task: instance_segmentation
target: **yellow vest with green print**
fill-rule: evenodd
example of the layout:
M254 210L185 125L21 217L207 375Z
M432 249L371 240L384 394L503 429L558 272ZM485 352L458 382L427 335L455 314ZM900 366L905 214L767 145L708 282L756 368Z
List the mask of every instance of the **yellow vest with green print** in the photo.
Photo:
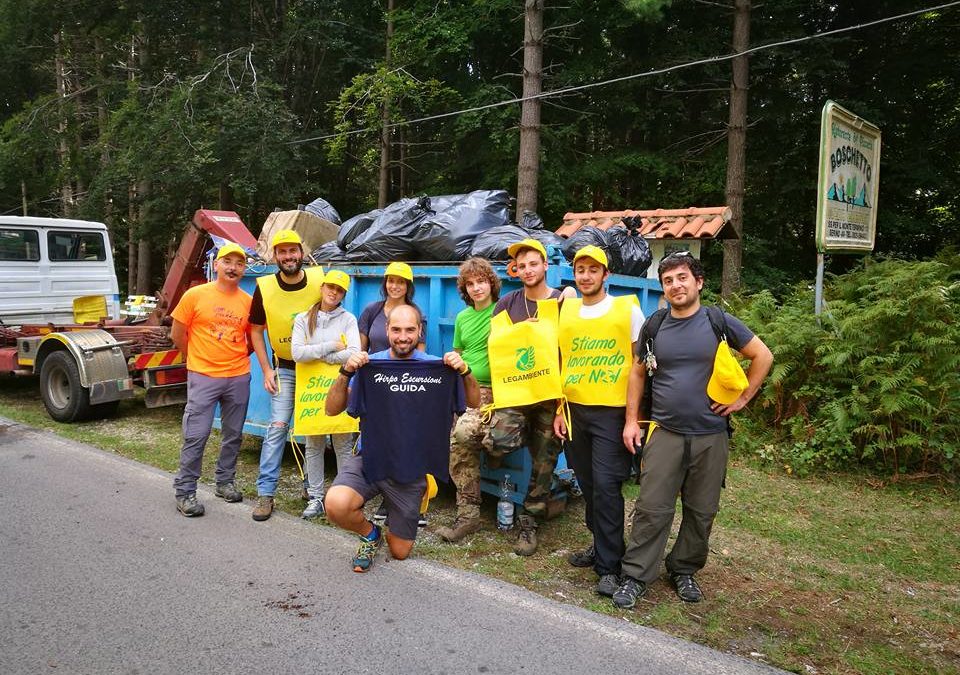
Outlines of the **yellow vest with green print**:
M605 315L595 318L580 318L581 299L566 299L561 309L559 327L563 392L569 402L581 404L620 407L625 406L629 371L632 366L631 307L638 302L635 296L615 297L609 311Z
M562 398L557 333L559 311L557 299L538 300L537 320L512 323L508 311L502 311L492 318L488 343L488 350L494 408L517 407Z
M261 293L267 324L267 329L271 346L276 357L292 361L291 343L293 323L296 315L307 310L320 299L320 293L323 280L323 270L319 267L304 268L306 276L306 285L299 290L289 291L282 289L275 274L258 278L257 283Z

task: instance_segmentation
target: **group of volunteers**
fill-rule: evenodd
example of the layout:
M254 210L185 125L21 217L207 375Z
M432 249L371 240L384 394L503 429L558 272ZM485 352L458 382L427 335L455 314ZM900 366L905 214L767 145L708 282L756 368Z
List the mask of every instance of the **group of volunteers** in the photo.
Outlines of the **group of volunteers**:
M730 414L743 408L757 393L772 364L772 353L741 321L717 308L699 304L705 274L700 261L685 251L663 257L657 270L668 307L645 319L635 296L613 297L606 290L610 267L604 250L592 245L581 248L573 258L575 288L554 289L547 284L548 257L542 243L528 238L507 248L522 287L500 297L500 280L488 260L473 257L461 264L456 286L467 307L455 316L453 350L439 357L424 353L424 317L414 301L414 276L409 264L394 261L385 269L381 300L368 305L357 319L341 306L352 280L343 271L304 267L302 242L294 231L283 230L271 240L278 273L259 278L252 297L239 288L247 260L243 248L229 242L216 253L214 281L188 290L173 312L172 339L186 357L189 381L180 465L174 481L178 510L185 516L204 515L195 490L216 404L220 405L222 441L215 474L217 496L231 503L243 500L234 479L250 388L249 351L256 353L270 398L270 421L262 442L254 521L267 520L272 514L283 454L305 377L323 386L317 431L306 435L303 518L323 516L361 539L351 565L357 573L369 570L384 540L395 560L408 557L438 480L454 482L457 513L453 525L435 530L444 541L458 542L481 529L481 457L495 469L506 455L526 446L531 456L530 485L516 519L514 553L528 557L538 549L538 524L546 517L557 460L563 447L585 498L585 521L594 543L568 557L571 566L593 568L598 578L596 592L630 609L658 577L679 493L683 513L676 541L665 561L669 581L682 601L699 602L703 596L694 576L706 563L709 538L726 473ZM636 476L640 487L629 537L625 543L623 485L642 452ZM337 476L328 490L324 482L324 455L329 435L337 458ZM366 504L379 495L383 501L372 521L363 513ZM746 375L730 354L730 346L750 362Z

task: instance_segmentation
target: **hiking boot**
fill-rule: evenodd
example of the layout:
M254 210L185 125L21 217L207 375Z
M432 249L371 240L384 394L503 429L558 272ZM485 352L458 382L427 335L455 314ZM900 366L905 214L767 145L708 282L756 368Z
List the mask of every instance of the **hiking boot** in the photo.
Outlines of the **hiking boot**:
M197 501L195 492L190 494L176 498L177 508L180 513L187 517L203 516L205 511L203 504Z
M317 497L315 498L311 498L301 515L302 519L308 519L325 516L325 510L323 502L323 498Z
M258 497L256 508L253 509L252 516L253 520L258 521L265 521L271 517L274 506L274 497L270 495L262 495Z
M374 540L370 540L365 537L360 537L360 544L356 554L352 562L354 572L360 573L364 573L368 571L372 565L378 550L381 545L384 538L381 530L375 526L377 536Z
M607 574L601 575L596 588L597 594L607 597L613 597L614 593L617 591L620 585L620 579L618 575L610 573L612 574Z
M569 564L574 567L583 568L593 567L595 563L595 548L594 544L592 544L584 550L572 552L567 559Z
M307 486L303 485L301 492L301 500L305 502L309 502L311 498L309 493L308 490Z
M453 527L440 527L436 531L439 537L448 542L453 543L459 542L469 535L478 532L482 526L479 518L467 518L458 516L454 522Z
M230 481L222 483L216 485L215 495L225 500L226 502L231 503L239 502L243 500L243 495L236 487L234 481Z
M373 517L374 523L379 524L384 524L387 518L388 512L385 502L381 504L377 509Z
M617 607L623 609L630 609L634 607L638 599L644 596L647 590L645 583L634 579L628 576L624 576L618 589L613 593L612 598L613 604Z
M514 548L514 554L521 556L529 556L536 552L538 544L537 537L537 525L536 521L532 516L526 515L520 515L518 519L519 526L517 534L517 539Z
M426 513L420 513L418 517L418 527L423 528L427 526L428 522Z
M677 574L671 573L670 578L677 595L683 602L690 603L697 603L703 600L703 595L701 590L691 574Z

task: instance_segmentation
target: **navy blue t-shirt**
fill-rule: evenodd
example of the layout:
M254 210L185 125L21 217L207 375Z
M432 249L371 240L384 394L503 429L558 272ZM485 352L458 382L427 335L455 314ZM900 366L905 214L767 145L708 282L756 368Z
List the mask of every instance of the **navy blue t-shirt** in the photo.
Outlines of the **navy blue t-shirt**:
M371 361L359 370L353 380L348 397L347 414L360 419L363 464L365 477L371 483L389 478L399 483L414 482L430 472L437 480L448 481L450 433L455 414L465 411L465 395L462 377L435 357L424 355L408 359L389 359L389 351L371 355Z

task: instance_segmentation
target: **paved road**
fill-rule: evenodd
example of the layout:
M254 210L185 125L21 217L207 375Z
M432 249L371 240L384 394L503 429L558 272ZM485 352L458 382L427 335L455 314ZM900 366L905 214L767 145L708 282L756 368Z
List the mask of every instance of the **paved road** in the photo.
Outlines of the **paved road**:
M378 562L368 575L353 574L347 563L355 548L355 538L284 515L263 523L252 522L250 503L226 504L201 487L207 516L188 520L175 513L170 474L52 435L0 420L0 673L34 673L350 673L762 673L770 669L610 617L559 604L514 586L422 560Z

